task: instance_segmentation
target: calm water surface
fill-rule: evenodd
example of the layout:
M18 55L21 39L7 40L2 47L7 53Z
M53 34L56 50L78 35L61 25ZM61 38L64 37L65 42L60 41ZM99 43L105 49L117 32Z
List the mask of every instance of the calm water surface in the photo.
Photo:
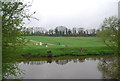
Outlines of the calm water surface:
M23 74L20 76L24 78L22 79L105 79L103 78L112 79L110 78L115 79L118 77L117 74L117 57L101 57L97 58L99 57L93 58L85 58L77 57L79 58L71 59L67 59L61 60L57 59L57 60L50 58L48 59L50 60L42 61L26 61L18 63L19 68L24 71L25 74Z

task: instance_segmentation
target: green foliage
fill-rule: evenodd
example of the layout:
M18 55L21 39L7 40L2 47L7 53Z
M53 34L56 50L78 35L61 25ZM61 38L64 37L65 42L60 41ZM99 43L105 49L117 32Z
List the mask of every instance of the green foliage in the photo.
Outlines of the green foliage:
M24 39L21 36L21 34L24 32L20 31L23 29L23 26L24 22L23 21L26 17L29 21L31 17L31 15L27 14L25 10L27 9L25 8L29 6L25 4L24 4L21 2L2 2L2 5L0 9L1 13L0 11L0 15L2 18L2 55L3 61L2 59L3 65L3 78L7 78L5 77L9 75L15 76L16 74L17 65L9 64L5 64L11 62L13 63L17 61L16 60L20 58L21 49L21 45L25 44L24 43Z
M21 30L22 30L24 22L23 21L24 18L28 18L30 17L26 15L25 12L25 7L28 5L26 5L21 2L13 2L15 3L9 2L2 2L2 8L0 9L2 12L1 11L2 21L2 37L3 35L2 42L2 46L9 46L10 42L14 47L16 44L17 43L21 43L21 40L18 40L22 37L20 37L22 32Z
M102 39L107 46L113 50L118 51L120 50L117 48L120 48L119 43L120 39L119 41L120 36L119 33L120 21L115 17L110 17L108 18L107 18L104 20L100 30L98 33L98 36L102 38Z
M11 61L12 60L16 58L13 57L13 58L11 56L13 56L15 56L15 54L19 55L20 54L14 53L14 51L13 50L17 50L17 49L19 50L19 46L23 45L25 41L23 37L21 36L23 33L23 31L22 31L24 27L23 28L24 23L24 19L27 18L29 21L31 17L32 18L35 18L31 16L33 15L32 13L32 15L26 12L26 10L29 5L25 4L24 4L21 2L2 2L2 7L0 9L1 13L0 11L0 15L2 18L2 48L3 46L2 50L3 58L4 58L3 62L7 61L7 60L11 57ZM11 49L13 49L12 52ZM19 53L21 52L17 52Z
M23 6L22 8L19 8L19 6L23 5L20 1L20 3L15 2L17 3L13 3L9 2L9 3L2 2L2 30L3 40L2 38L3 46L5 46L9 44L7 43L11 43L15 45L15 44L17 41L17 37L18 37L20 33L21 25L20 25L22 21L21 16L20 16L22 12L21 11L23 10ZM20 27L20 28L16 28L19 27Z

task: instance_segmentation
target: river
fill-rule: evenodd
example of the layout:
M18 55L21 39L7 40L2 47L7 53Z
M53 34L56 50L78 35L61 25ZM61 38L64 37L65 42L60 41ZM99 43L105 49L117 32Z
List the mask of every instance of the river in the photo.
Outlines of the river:
M47 58L47 60L32 60L22 61L18 63L17 64L19 68L20 69L25 73L21 75L18 77L22 77L24 79L117 79L118 77L118 72L117 57L115 56L108 56L86 57L81 56L81 57L70 58L65 57L57 58L58 59L52 58ZM13 76L9 76L10 79Z

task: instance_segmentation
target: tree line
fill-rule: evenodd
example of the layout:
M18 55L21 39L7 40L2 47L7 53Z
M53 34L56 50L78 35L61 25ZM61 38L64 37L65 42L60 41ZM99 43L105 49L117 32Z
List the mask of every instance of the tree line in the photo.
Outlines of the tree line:
M21 31L25 31L22 33L22 35L27 36L75 36L73 37L81 36L85 37L90 36L96 36L96 35L99 30L97 29L89 29L85 30L84 28L74 28L70 29L64 26L59 26L54 29L51 29L47 30L41 27L31 27L25 28Z

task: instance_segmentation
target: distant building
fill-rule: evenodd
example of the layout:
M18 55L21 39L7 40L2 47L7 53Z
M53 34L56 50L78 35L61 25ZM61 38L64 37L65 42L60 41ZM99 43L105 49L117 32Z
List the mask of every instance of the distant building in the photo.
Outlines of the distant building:
M77 28L78 32L83 32L84 30L84 28L78 28L78 30Z
M56 27L58 30L59 31L65 31L66 29L66 27L64 26L60 26Z
M66 31L67 27L63 26L59 26L55 28L58 30L59 34L61 33L62 34L66 34Z
M91 34L95 31L92 29L86 29L85 33L86 31L86 34Z
M22 31L28 32L27 31L29 32L27 34L31 35L36 33L43 34L47 32L47 30L41 27L25 27Z
M45 33L47 30L42 27L33 27L33 31L34 33L37 32L41 33Z
M77 28L73 27L75 28L72 28L72 33L75 34L77 33Z
M50 34L54 34L55 33L53 29L49 29L48 33Z

